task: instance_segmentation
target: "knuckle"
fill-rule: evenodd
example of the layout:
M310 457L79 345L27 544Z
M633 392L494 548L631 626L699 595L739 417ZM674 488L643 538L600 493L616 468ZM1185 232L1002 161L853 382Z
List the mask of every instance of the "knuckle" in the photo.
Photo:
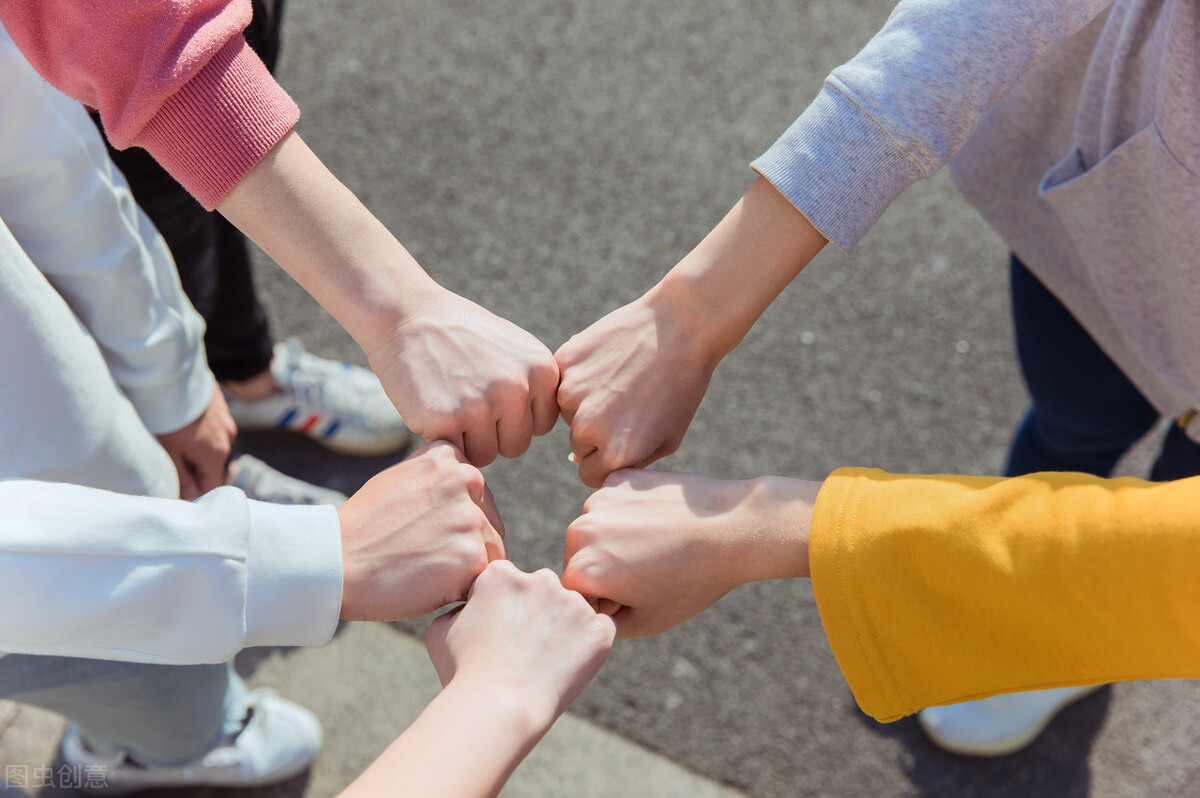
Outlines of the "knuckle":
M456 474L460 482L461 486L469 492L474 493L481 492L486 485L485 478L482 472L476 467L468 462L456 463Z

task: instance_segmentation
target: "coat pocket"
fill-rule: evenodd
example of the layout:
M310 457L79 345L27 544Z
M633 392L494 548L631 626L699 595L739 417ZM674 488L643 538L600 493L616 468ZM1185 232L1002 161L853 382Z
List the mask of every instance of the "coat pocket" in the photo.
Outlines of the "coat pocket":
M1038 191L1058 216L1082 261L1097 298L1143 360L1167 379L1193 396L1200 395L1200 262L1200 179L1174 157L1153 123L1130 138L1090 169L1085 169L1077 150L1047 172Z

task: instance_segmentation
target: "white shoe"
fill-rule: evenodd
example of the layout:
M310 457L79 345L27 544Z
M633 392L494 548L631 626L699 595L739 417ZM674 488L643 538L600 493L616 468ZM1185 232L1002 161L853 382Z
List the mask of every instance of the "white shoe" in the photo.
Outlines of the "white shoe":
M321 747L323 736L318 719L307 710L279 697L269 690L254 690L245 699L246 722L238 733L194 762L178 767L151 767L140 764L123 753L114 758L98 757L90 751L79 729L72 724L68 726L62 742L62 759L66 765L87 776L81 780L85 794L122 795L149 789L209 786L216 787L256 787L278 783L297 776L308 768Z
M988 698L944 706L926 708L918 713L920 725L932 742L942 749L956 754L985 757L1005 756L1024 748L1038 736L1061 709L1095 691L1103 685L1091 685L996 695Z
M271 373L280 391L260 400L242 400L226 390L225 397L231 414L241 430L284 430L302 433L330 449L347 454L368 455L381 454L399 450L409 442L411 435L374 374L366 369L347 363L320 358L307 352L297 338L291 338L274 346Z
M347 496L341 492L309 483L286 475L253 456L243 454L235 458L230 464L230 471L233 475L231 485L240 489L248 498L269 503L292 505L330 505L337 506L347 501Z

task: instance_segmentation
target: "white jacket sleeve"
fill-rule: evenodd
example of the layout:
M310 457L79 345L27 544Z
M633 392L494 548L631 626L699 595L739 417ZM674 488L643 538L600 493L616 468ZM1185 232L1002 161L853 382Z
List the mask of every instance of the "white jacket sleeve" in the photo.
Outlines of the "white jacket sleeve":
M976 130L984 113L1055 46L1084 27L1112 4L1112 0L901 0L887 22L857 56L831 73L818 97L772 147L750 165L774 185L828 240L848 252L906 187L942 167Z
M173 261L164 241L135 203L123 177L109 159L100 136L82 106L53 89L39 77L0 28L0 90L5 110L0 116L0 214L18 242L95 338L113 375L152 434L177 430L202 415L216 387L203 350L204 324L183 293Z
M0 480L0 651L169 664L225 662L244 647L270 645L319 646L330 641L340 614L342 575L340 532L336 508L321 506L278 506L251 501L233 487L216 489L194 503L124 495L72 485L25 480Z

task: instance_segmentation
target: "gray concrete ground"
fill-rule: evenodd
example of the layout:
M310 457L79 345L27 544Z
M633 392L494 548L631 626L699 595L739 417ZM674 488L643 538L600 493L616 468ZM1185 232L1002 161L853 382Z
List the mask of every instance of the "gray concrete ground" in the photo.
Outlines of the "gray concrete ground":
M766 148L812 98L829 69L854 54L888 16L889 0L785 2L778 0L608 0L604 3L496 0L485 3L360 0L354 3L292 2L280 77L305 111L298 130L440 282L529 329L553 349L598 316L639 295L695 244L752 182L746 163ZM1189 682L1136 683L1107 688L1071 708L1026 752L994 761L973 761L942 754L924 740L912 719L880 726L859 713L826 645L808 584L777 582L739 588L707 613L656 639L622 642L567 721L587 735L600 728L659 757L643 771L588 743L560 745L512 795L702 795L683 770L753 796L1185 796L1200 793L1200 692ZM1004 246L940 175L903 195L852 256L827 251L808 268L720 368L681 450L661 467L735 478L771 473L818 479L839 465L872 465L899 471L996 473L1025 398L1011 349ZM430 682L412 654L420 623L346 631L326 651L252 652L242 658L245 671L320 709L329 730L328 747L309 779L264 794L328 796L392 737ZM521 568L560 567L563 533L587 494L566 462L567 436L561 425L519 460L496 463L486 473L508 526L510 554ZM280 271L263 262L261 279L278 335L298 334L316 351L364 362L350 339ZM327 456L312 446L261 435L243 443L286 468L348 491L385 463ZM51 755L57 726L49 717L7 706L0 722L3 760ZM1145 468L1145 446L1127 470Z

